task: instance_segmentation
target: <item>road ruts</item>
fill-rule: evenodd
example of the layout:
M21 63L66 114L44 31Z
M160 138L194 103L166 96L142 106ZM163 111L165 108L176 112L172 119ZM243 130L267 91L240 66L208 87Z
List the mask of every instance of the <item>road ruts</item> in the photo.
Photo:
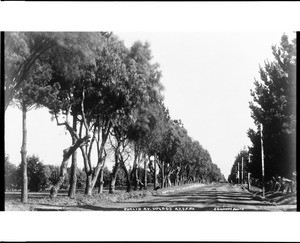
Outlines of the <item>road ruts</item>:
M107 209L113 210L138 211L158 211L160 210L165 211L292 211L296 210L296 205L277 205L254 195L248 191L236 186L229 184L211 184L180 191L175 191L148 197L137 200L129 200L111 205ZM101 209L105 211L105 208Z

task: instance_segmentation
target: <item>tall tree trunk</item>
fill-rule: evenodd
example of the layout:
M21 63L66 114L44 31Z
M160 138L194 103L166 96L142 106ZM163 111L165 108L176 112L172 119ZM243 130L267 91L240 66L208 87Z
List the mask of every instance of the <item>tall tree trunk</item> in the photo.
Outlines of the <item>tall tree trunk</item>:
M99 184L98 193L103 193L103 187L104 183L103 179L104 173L104 167L102 167L99 173L100 174L99 177Z
M170 175L171 177L171 173L169 172L168 171L167 178L167 187L173 186L172 185L171 180Z
M156 189L158 185L157 178L157 166L156 155L154 158L154 189Z
M92 186L93 172L91 166L89 162L89 158L87 154L85 149L84 149L82 145L80 148L82 153L84 165L84 168L86 176L85 194L87 196L91 196L92 194Z
M162 179L161 188L164 188L165 175L164 172L164 162L162 162L161 169Z
M85 136L84 138L80 139L77 140L75 144L68 148L64 150L63 151L63 160L60 169L60 175L58 180L55 185L51 188L50 193L50 198L53 198L57 196L57 193L60 187L63 183L66 175L67 173L67 167L69 159L76 149L79 147L89 139L89 136Z
M180 180L179 175L180 171L179 168L176 172L175 186L178 186L180 182L178 181Z
M118 164L115 164L115 165L111 174L110 175L110 180L111 178L109 188L109 193L112 194L115 192L115 186L116 180L118 169L119 168Z
M104 181L103 182L104 174L104 168L106 160L106 154L103 159L103 164L99 173L100 174L99 177L100 177L99 180L100 180L99 182L99 186L98 193L103 193Z
M144 189L147 190L147 160L145 157L144 164Z
M131 187L130 174L130 170L129 172L124 164L124 162L122 162L121 165L121 167L125 173L126 181L126 191L129 192L131 191Z
M74 198L76 193L77 175L77 151L75 150L72 156L71 176L70 181L70 186L69 190L68 195L70 198ZM73 118L73 128L75 132L77 127L77 122L76 115L74 113ZM72 139L72 143L75 144L76 140L73 136Z
M184 177L183 173L181 173L180 180L180 185L183 185L184 183Z
M92 188L93 190L92 185L92 172L90 172L86 174L86 180L85 195L88 196L92 196Z
M127 172L126 177L126 191L129 192L131 191L131 187L130 174L131 173Z
M133 172L132 170L134 182L134 191L136 191L138 189L139 183L138 166L138 157L139 157L137 149L135 147L135 152L133 166Z
M94 172L92 183L92 187L93 189L95 185L99 175L101 169L104 165L106 157L107 156L102 154L105 153L105 145L108 138L109 133L111 125L110 126L110 122L108 122L108 124L105 129L102 129L102 138L101 143L98 154L98 161L95 169Z
M139 182L138 168L136 164L136 167L134 169L134 191L138 190Z
M22 180L21 199L22 203L27 203L28 199L28 186L27 167L27 162L26 158L27 150L27 131L26 118L27 110L25 105L23 105L22 110L22 124L23 134L21 151L21 155L22 171Z

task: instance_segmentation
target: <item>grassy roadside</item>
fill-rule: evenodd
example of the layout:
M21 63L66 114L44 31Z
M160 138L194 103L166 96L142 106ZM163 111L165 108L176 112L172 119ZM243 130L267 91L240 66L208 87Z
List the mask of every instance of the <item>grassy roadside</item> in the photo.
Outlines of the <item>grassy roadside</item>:
M257 187L251 186L249 191L244 185L238 185L244 190L246 190L250 192L253 196L253 198L262 201L267 201L275 205L296 205L297 203L297 197L296 192L291 193L285 193L278 191L267 191L265 194L265 198L263 198L263 196L262 189Z
M35 193L29 193L28 203L24 204L20 202L20 192L11 193L6 196L5 201L5 211L34 211L39 208L43 208L51 210L63 210L67 207L76 209L76 207L97 205L104 206L110 205L114 203L123 202L130 200L132 201L141 199L142 198L160 194L164 194L187 189L192 188L204 186L205 184L194 183L196 184L186 184L178 186L174 186L155 190L154 189L142 190L128 192L124 191L118 191L113 194L109 194L107 190L103 194L99 194L95 191L92 197L88 197L84 195L83 191L78 192L74 199L69 198L66 192L59 193L57 197L50 200L49 193L45 192Z

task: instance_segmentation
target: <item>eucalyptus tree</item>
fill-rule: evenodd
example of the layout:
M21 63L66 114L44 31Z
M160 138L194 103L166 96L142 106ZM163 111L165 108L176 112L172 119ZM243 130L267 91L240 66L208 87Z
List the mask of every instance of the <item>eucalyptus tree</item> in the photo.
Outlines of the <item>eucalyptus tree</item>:
M5 83L4 87L5 91L5 111L18 93L24 87L24 83L30 78L32 71L39 60L40 57L57 44L55 36L53 33L43 32L5 32L5 73L4 75L5 79Z
M201 158L201 166L200 164L201 171L200 176L201 174L202 180L206 182L210 180L210 173L212 169L212 161L211 157L209 153L206 149L204 149Z
M188 138L187 130L183 127L183 125L180 120L173 120L171 124L171 128L167 134L165 138L165 147L164 145L166 155L165 166L166 164L165 170L167 186L171 186L172 185L171 180L171 175L182 167L185 157L184 150L190 150L190 148L186 147L185 146L185 142Z
M27 165L27 161L26 157L27 151L27 112L35 107L40 97L39 93L43 87L45 82L51 75L48 64L41 60L41 55L54 45L54 41L50 35L37 33L25 32L7 32L5 35L5 71L4 75L5 79L5 111L12 101L22 112L22 142L21 153L22 175L21 200L25 204L28 199L28 188Z
M63 47L65 49L71 48L87 58L92 55L91 41L86 41L85 36L90 34L87 33L83 34L72 32L67 32L63 33L59 32L5 32L5 86L4 84L5 91L5 111L11 102L22 88L22 85L30 78L31 72L34 67L39 61L42 58L48 57L51 52L57 52L54 49ZM96 37L93 41L94 43L97 39ZM102 34L106 35L107 33Z
M27 165L27 161L26 157L27 153L27 112L34 108L39 107L38 102L42 99L39 92L43 92L45 84L48 80L51 75L51 72L47 64L39 63L34 66L30 71L30 75L28 75L27 80L21 84L19 92L15 94L13 101L22 112L22 140L21 153L22 175L22 181L23 181L21 189L21 202L26 203L28 199L28 186Z
M135 67L133 63L127 60L128 50L120 40L116 36L112 36L106 47L101 52L98 59L96 61L94 75L91 79L91 85L89 89L89 102L91 106L88 110L92 111L90 114L98 131L101 130L101 140L100 147L98 143L98 161L91 179L90 190L93 188L104 164L105 152L105 145L110 134L113 128L122 127L122 122L125 119L130 119L131 110L134 105L133 98L138 97L138 94L134 93L132 89L132 85L134 81ZM97 101L96 106L92 105ZM91 191L86 194L90 195Z
M56 78L61 79L65 76L69 81L79 76L79 64L88 63L92 61L95 53L95 43L100 43L99 35L88 33L81 33L41 32L8 32L5 36L5 45L6 43L5 55L5 110L13 99L22 101L23 105L23 117L25 118L27 108L36 104L48 106L51 103L52 114L58 115L57 111L69 102L62 102L62 94L57 101L60 103L53 107L54 100L58 97L58 87L61 88L60 84L52 82ZM23 129L23 136L22 157L26 157L26 129ZM48 82L45 88L45 83L35 82L40 79L44 80L43 76L47 76ZM37 101L34 100L37 94L41 99ZM26 125L26 120L23 118L23 126ZM65 86L64 89L64 95L67 94ZM39 85L40 90L37 92L36 90ZM34 79L38 73L39 77ZM62 84L66 86L67 81ZM22 167L26 170L26 166ZM74 139L73 144L76 144ZM73 86L69 84L69 87Z
M153 158L153 165L152 162L149 163L150 171L152 171L154 175L154 189L158 188L159 183L158 180L158 176L159 174L163 175L162 170L163 170L161 158L161 152L163 148L162 145L163 139L163 135L165 131L167 126L166 125L171 119L169 112L169 111L162 101L159 101L154 107L154 109L152 109L154 117L155 117L155 126L153 130L150 131L152 132L147 134L147 141L145 144L149 155L154 157ZM162 187L162 182L161 185Z
M228 177L228 181L235 182L233 183L238 183L238 182L237 178L241 178L241 163L243 159L243 166L245 171L248 171L249 169L249 151L245 149L242 149L235 157L235 159L231 169L231 172Z
M91 130L86 121L84 104L85 94L85 87L89 84L88 79L91 74L91 68L95 63L95 58L103 46L103 33L94 33L84 32L82 33L59 33L60 38L64 40L63 45L59 45L49 51L48 62L51 67L52 73L51 79L48 83L48 92L43 95L44 99L41 104L49 108L51 114L56 121L58 126L64 126L71 136L73 145L64 151L60 179L51 192L52 197L56 195L65 175L69 157L74 153L78 147L82 148L85 144L86 146L91 136L88 129L83 135L82 129L83 123L86 128ZM70 123L70 116L73 116L73 120L77 121L82 124L78 130L75 121L72 127Z
M201 150L202 148L198 141L194 141L188 136L187 136L181 149L182 151L182 160L181 164L177 168L176 178L177 184L181 183L181 185L184 181L188 181L191 175L193 175L192 176L196 174L199 167L199 163L201 156Z
M162 84L160 83L161 73L159 69L159 65L157 63L151 64L152 58L150 46L147 42L144 44L138 41L133 44L129 51L128 62L133 64L135 68L133 82L131 91L133 95L133 101L134 105L132 106L131 121L128 126L128 139L132 142L134 155L133 167L131 173L134 178L134 189L137 190L138 185L140 182L138 175L138 167L141 162L144 161L144 170L145 174L143 178L147 178L147 158L146 144L149 133L154 129L155 123L155 117L153 114L153 109L158 102L162 101L161 91L163 88Z
M151 115L151 110L146 109L146 108L141 106L135 113L135 120L129 125L128 132L128 138L132 144L133 155L134 154L133 168L131 172L133 176L134 180L134 190L137 190L139 184L141 184L141 181L138 175L138 167L143 161L144 163L145 174L147 173L147 152L148 154L147 148L147 144L149 136L155 125L155 122L151 122L156 119ZM144 175L144 178L147 178L146 175Z
M122 169L125 173L126 181L127 185L127 189L128 193L131 189L130 178L130 173L127 168L126 165L127 160L130 158L131 150L129 150L129 140L127 139L127 135L124 131L124 129L118 129L118 127L113 127L113 130L111 138L111 144L114 150L114 162L115 162L111 173L110 174L109 194L110 193L114 193L115 189L115 185L119 169Z

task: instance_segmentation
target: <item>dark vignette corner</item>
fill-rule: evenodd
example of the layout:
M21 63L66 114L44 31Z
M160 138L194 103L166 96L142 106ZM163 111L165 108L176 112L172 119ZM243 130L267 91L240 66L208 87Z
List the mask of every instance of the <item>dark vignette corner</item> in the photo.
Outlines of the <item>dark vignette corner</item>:
M4 160L5 155L4 148L4 33L5 32L1 31L1 41L0 39L1 47L1 59L0 63L1 65L1 73L0 71L1 76L1 80L0 85L1 85L0 92L0 107L1 117L0 121L1 133L0 131L1 137L0 135L1 139L0 145L1 143L0 154L1 158L0 169L0 176L1 180L0 187L0 211L4 211L4 191L5 183L4 170L5 166L4 164L5 158Z
M296 94L297 99L296 103L296 107L297 107L298 99L299 98L297 94L298 92L298 88L299 86L297 85L299 69L299 64L298 60L299 56L300 35L300 31L297 31L296 40L296 68L296 89L297 87ZM296 160L297 182L296 181L297 185L297 209L298 213L300 211L299 200L299 195L298 191L299 185L299 164L297 158L298 158L298 154L297 149L296 149ZM299 133L298 122L296 122L296 148L297 148L297 140L299 137ZM298 113L297 110L299 109L296 109L296 118Z

